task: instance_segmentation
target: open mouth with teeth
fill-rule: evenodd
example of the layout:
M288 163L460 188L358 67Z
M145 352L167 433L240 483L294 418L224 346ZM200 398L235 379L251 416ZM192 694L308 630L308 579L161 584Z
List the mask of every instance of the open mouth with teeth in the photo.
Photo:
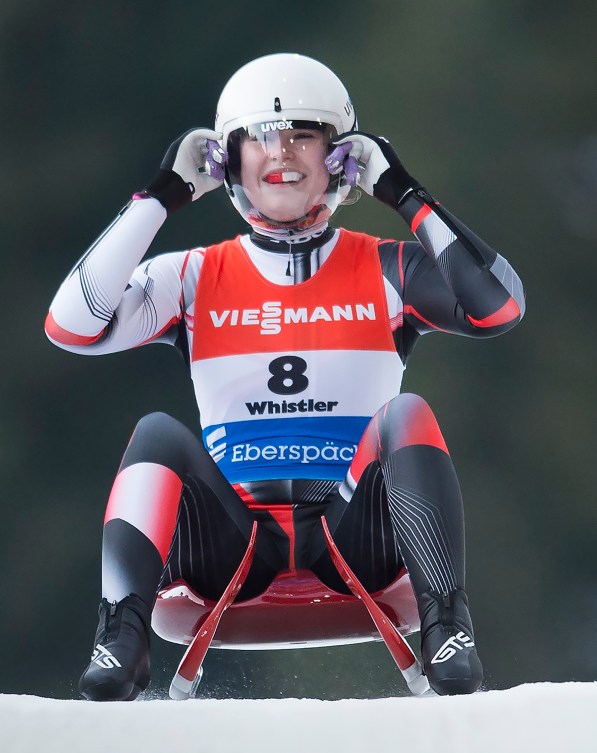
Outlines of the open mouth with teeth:
M264 181L269 184L288 184L297 183L304 177L302 173L291 171L282 171L278 172L273 172L264 177Z

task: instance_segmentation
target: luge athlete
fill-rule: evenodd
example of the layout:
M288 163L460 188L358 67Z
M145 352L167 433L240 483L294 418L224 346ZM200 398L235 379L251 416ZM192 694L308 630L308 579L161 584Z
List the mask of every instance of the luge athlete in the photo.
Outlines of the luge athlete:
M261 594L281 569L310 568L328 587L347 592L327 553L319 517L324 514L340 551L369 592L385 588L406 565L416 596L421 620L421 658L431 686L438 694L473 693L483 681L465 590L463 505L456 473L433 412L420 396L399 393L405 364L419 336L434 330L478 338L496 336L512 328L524 314L522 283L508 262L451 215L406 171L387 139L359 131L352 103L341 81L323 64L301 55L279 54L256 59L234 74L221 93L214 129L189 130L171 145L153 182L137 194L82 257L57 292L45 325L49 338L60 347L82 354L104 354L161 341L179 348L189 367L199 408L202 443L190 429L166 414L156 412L139 420L125 453L108 502L103 533L102 598L92 658L79 683L83 696L96 700L133 700L150 681L149 623L158 588L182 577L205 598L219 599L243 556L254 519L260 520L255 560L238 599ZM212 246L165 254L142 261L157 231L173 212L223 185L252 232ZM386 204L404 219L417 240L395 241L330 227L330 217L355 186Z

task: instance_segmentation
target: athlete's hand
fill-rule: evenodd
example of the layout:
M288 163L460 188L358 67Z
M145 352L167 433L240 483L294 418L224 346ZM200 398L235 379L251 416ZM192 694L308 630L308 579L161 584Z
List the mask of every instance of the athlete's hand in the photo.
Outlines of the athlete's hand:
M341 134L333 143L336 147L325 161L329 172L336 174L344 170L349 180L354 172L354 159L358 166L358 175L352 184L357 185L367 193L394 208L398 206L408 193L421 185L408 174L394 150L386 138L357 131Z
M162 161L158 176L145 188L145 193L157 198L170 213L199 198L206 193L219 187L223 182L227 155L218 142L223 137L220 133L207 129L192 129L183 134L171 144Z

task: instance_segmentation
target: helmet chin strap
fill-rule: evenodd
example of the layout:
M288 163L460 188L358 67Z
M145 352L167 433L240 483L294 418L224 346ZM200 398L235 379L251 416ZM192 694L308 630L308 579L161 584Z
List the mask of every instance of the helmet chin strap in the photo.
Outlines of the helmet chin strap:
M318 204L311 209L302 217L288 223L288 227L276 226L275 221L268 219L253 207L246 218L255 233L263 237L288 244L303 243L311 239L320 237L326 230L328 226L328 220L332 213L324 204Z
M264 250L280 253L287 253L292 254L304 251L309 251L322 246L331 239L334 233L333 228L329 227L326 222L324 226L315 231L303 231L295 232L291 230L286 230L281 233L271 234L261 228L253 228L250 238L256 245Z

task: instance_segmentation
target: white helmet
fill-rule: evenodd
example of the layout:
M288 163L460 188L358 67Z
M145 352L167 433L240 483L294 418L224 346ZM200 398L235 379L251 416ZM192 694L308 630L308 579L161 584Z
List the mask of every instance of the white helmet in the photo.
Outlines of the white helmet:
M330 216L349 193L350 187L344 175L331 176L322 162L329 152L330 141L339 135L357 128L356 114L345 87L331 70L316 60L297 54L280 53L261 57L245 65L232 76L222 91L218 104L214 130L223 133L223 145L228 155L225 184L234 206L257 231L277 238L292 236L297 239L315 232L325 226ZM261 146L261 163L254 169L243 156L244 171L241 175L241 146L248 141ZM273 208L275 200L280 204L282 195L287 208L283 213ZM278 194L275 199L262 198L262 193ZM253 191L248 177L250 171L257 172L253 177ZM309 163L309 149L315 156ZM313 159L317 161L317 170L313 166ZM276 184L275 189L265 183ZM314 176L318 172L317 183Z

